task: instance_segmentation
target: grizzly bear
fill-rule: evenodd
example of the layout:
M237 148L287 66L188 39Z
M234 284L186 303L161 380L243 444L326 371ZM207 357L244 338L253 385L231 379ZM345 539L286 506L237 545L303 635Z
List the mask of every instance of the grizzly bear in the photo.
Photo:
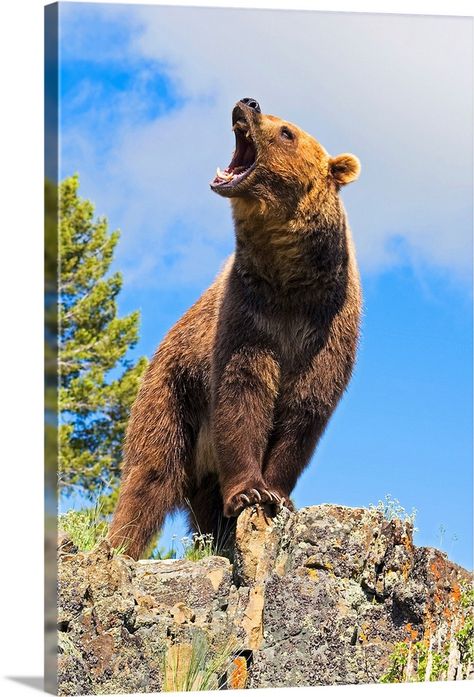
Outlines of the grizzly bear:
M151 361L130 414L124 449L123 475L118 503L109 536L112 544L137 559L161 525L166 514L176 509L187 510L191 528L218 536L223 520L237 516L245 507L261 504L276 511L282 506L292 508L290 496L351 377L358 341L361 299L358 273L350 230L338 190L359 176L359 159L347 153L332 158L315 139L293 124L262 112L255 99L246 98L237 103L231 115L236 144L232 160L224 171L219 170L210 185L213 191L231 200L235 231L235 251L214 282L166 335Z

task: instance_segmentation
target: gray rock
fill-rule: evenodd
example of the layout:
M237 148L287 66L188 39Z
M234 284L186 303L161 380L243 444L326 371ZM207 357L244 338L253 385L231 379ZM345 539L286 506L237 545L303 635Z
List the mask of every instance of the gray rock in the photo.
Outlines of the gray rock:
M114 554L106 541L89 553L80 553L63 536L58 552L58 685L60 694L149 692L180 687L281 687L378 682L389 669L391 652L402 641L410 648L420 641L449 653L449 675L468 678L473 668L464 665L452 637L462 625L461 586L470 575L435 549L414 548L410 523L384 520L379 512L323 504L291 514L286 510L274 517L259 507L244 511L238 521L233 565L223 557L208 557L196 562L184 560L138 561Z

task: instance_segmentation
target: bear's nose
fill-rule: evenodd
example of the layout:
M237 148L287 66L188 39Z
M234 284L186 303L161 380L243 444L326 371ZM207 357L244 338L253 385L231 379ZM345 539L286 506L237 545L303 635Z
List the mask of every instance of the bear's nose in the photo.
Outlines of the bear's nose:
M261 113L261 109L259 104L258 101L253 98L246 97L242 99L239 101L252 109L258 113Z

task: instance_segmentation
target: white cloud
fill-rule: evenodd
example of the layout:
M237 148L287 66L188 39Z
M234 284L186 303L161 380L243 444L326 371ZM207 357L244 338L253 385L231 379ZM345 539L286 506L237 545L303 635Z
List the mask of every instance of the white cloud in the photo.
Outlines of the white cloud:
M103 209L123 228L122 259L135 268L134 277L144 282L171 267L162 260L168 257L179 280L209 273L209 268L230 245L231 225L228 204L211 193L207 185L217 165L227 164L231 149L230 114L234 101L243 96L257 97L264 110L294 121L317 137L330 152L353 151L362 159L363 177L344 193L362 268L374 271L398 263L398 246L391 240L402 239L415 259L448 269L458 276L468 275L471 267L472 198L472 25L469 19L275 11L220 10L145 6L113 10L103 6L100 15L127 21L133 41L126 48L133 56L152 60L171 77L186 100L184 107L148 122L134 118L134 94L127 105L120 104L124 116L114 138L114 147L98 170L93 131L66 132L65 161L81 172L83 181ZM156 260L143 263L143 254ZM179 228L187 233L176 240Z

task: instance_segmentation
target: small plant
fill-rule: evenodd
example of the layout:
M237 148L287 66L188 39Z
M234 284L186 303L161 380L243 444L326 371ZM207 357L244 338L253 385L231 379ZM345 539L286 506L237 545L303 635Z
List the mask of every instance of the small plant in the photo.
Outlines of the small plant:
M180 540L183 546L183 558L192 561L198 561L204 558L215 555L216 552L214 544L214 539L212 534L195 533L190 537L184 537Z
M175 644L169 647L164 658L164 678L163 691L167 692L182 691L201 691L215 689L225 689L228 680L221 678L226 675L235 651L235 640L231 639L222 647L216 651L211 650L205 635L201 632L196 632L193 636L191 644Z
M168 549L158 546L159 536L150 547L151 551L144 557L154 560L174 559L181 558L196 562L204 558L212 556L227 556L230 552L230 533L228 537L221 536L216 540L212 534L198 531L190 535L180 538L181 548L181 554L175 546L176 535L173 536L171 545Z
M446 529L444 525L442 523L439 527L439 547L442 547L444 542L444 540L446 533Z
M377 505L370 504L368 509L380 512L387 521L391 521L397 519L401 520L403 522L409 522L413 527L415 522L417 511L414 507L411 513L408 513L404 507L400 503L398 499L394 498L388 493L383 500L378 501ZM417 530L414 526L415 531Z
M447 552L452 552L454 547L459 540L458 534L454 533L448 537L448 530L446 526L441 523L438 528L438 547L445 550Z
M78 510L70 510L63 514L60 514L58 520L58 526L66 533L77 548L82 551L90 551L100 542L106 537L108 528L107 523L102 516L100 502L91 507Z
M161 535L161 532L154 541L151 546L151 553L147 556L145 554L145 558L156 560L177 559L177 550L175 549L174 542L176 538L176 534L172 536L172 542L171 547L167 550L161 546L158 546L159 539Z
M473 585L469 583L463 584L460 602L462 610L463 623L461 628L455 633L455 637L461 658L461 664L464 666L474 663L474 589Z
M430 652L429 646L423 641L419 641L414 644L412 648L414 661L416 661L416 675L414 679L415 682L422 682L425 680Z
M181 540L184 550L184 558L191 559L195 561L208 556L224 556L233 561L233 547L235 526L234 521L230 521L220 516L217 522L215 535L203 532L200 527L190 501L186 498L185 500L193 518L197 532L193 533L191 538L186 537Z
M380 682L383 683L399 683L404 682L405 671L407 666L409 654L409 648L407 643L403 642L399 642L395 644L394 649L390 657L390 666L388 671L381 677Z
M432 664L430 677L430 681L438 681L446 679L446 675L448 670L448 650L446 647L443 653L434 653L432 657Z
M379 681L383 683L394 683L436 681L446 679L448 667L448 646L440 652L433 651L426 641L418 641L414 643L400 642L396 644L390 658L390 668Z
M108 523L104 515L103 506L103 500L100 495L93 506L84 508L77 510L72 509L58 516L58 527L66 533L77 548L81 551L87 552L92 550L101 542L107 538L108 528ZM126 552L125 546L112 549L117 554L122 554Z

